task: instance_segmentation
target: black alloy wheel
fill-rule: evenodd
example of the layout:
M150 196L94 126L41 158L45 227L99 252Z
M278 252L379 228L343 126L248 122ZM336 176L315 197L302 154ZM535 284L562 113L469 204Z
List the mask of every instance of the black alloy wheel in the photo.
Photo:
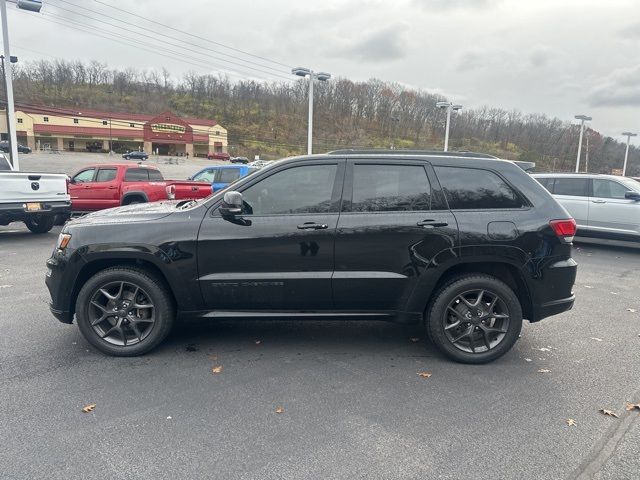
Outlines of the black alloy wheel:
M83 336L94 346L104 353L117 356L131 356L143 354L155 347L167 336L174 322L175 310L171 296L164 282L151 273L139 268L115 267L98 272L86 282L78 295L76 303L76 312L77 322Z
M439 350L451 359L464 363L479 364L494 360L508 352L518 339L522 324L522 308L518 298L512 289L499 279L485 274L467 274L451 279L440 288L430 303L426 313L426 324L428 336Z

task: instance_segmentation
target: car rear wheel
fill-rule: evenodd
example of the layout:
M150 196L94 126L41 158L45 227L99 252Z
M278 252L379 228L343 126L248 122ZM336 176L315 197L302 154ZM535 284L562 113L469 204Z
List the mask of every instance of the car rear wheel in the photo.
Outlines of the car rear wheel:
M171 297L165 284L146 271L134 268L118 267L101 271L89 279L79 293L76 305L76 315L79 328L86 340L103 353L115 356L134 356L146 353L163 341L170 331L174 321L175 315Z
M469 274L452 279L437 292L427 311L426 325L428 335L437 348L448 357L461 363L480 364L495 360L509 351L518 339L522 324L522 311L520 303L514 292L503 282L489 275Z
M50 231L54 225L55 220L55 216L44 216L36 214L28 217L24 222L28 229L33 233L41 234L46 233Z

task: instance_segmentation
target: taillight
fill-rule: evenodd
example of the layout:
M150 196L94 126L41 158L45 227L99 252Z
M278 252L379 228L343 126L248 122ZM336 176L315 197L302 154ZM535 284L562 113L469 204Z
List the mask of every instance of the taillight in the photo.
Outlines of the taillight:
M562 237L566 241L570 242L572 241L577 229L576 221L572 218L568 219L558 220L553 220L549 222L550 225L554 232L558 237Z
M166 187L167 198L170 200L174 200L175 198L175 185L170 185Z

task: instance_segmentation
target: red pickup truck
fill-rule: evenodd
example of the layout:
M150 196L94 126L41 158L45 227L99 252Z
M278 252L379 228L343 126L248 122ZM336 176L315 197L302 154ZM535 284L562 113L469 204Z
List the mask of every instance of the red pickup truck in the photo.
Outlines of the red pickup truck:
M69 188L72 204L72 212L87 212L136 203L142 203L163 200L167 200L169 195L175 200L203 198L211 194L211 184L206 182L171 180L165 180L159 170L155 166L126 163L110 163L86 166L71 177Z

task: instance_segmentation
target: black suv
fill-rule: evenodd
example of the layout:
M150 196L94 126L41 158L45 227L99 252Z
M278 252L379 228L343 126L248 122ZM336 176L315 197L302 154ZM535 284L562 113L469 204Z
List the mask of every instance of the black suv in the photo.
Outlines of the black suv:
M130 159L139 160L147 160L149 156L148 155L147 153L139 151L131 151L123 154L122 157L127 160L132 160Z
M467 154L367 152L349 151L279 160L203 200L144 204L96 212L65 224L48 266L46 282L52 297L51 310L60 321L70 324L75 316L81 332L96 348L111 355L128 356L147 352L164 340L176 318L298 318L387 319L402 322L423 322L431 341L448 357L465 363L483 363L501 356L511 348L519 336L523 318L533 322L570 309L574 302L573 287L577 266L570 253L576 223L540 184L512 162Z

